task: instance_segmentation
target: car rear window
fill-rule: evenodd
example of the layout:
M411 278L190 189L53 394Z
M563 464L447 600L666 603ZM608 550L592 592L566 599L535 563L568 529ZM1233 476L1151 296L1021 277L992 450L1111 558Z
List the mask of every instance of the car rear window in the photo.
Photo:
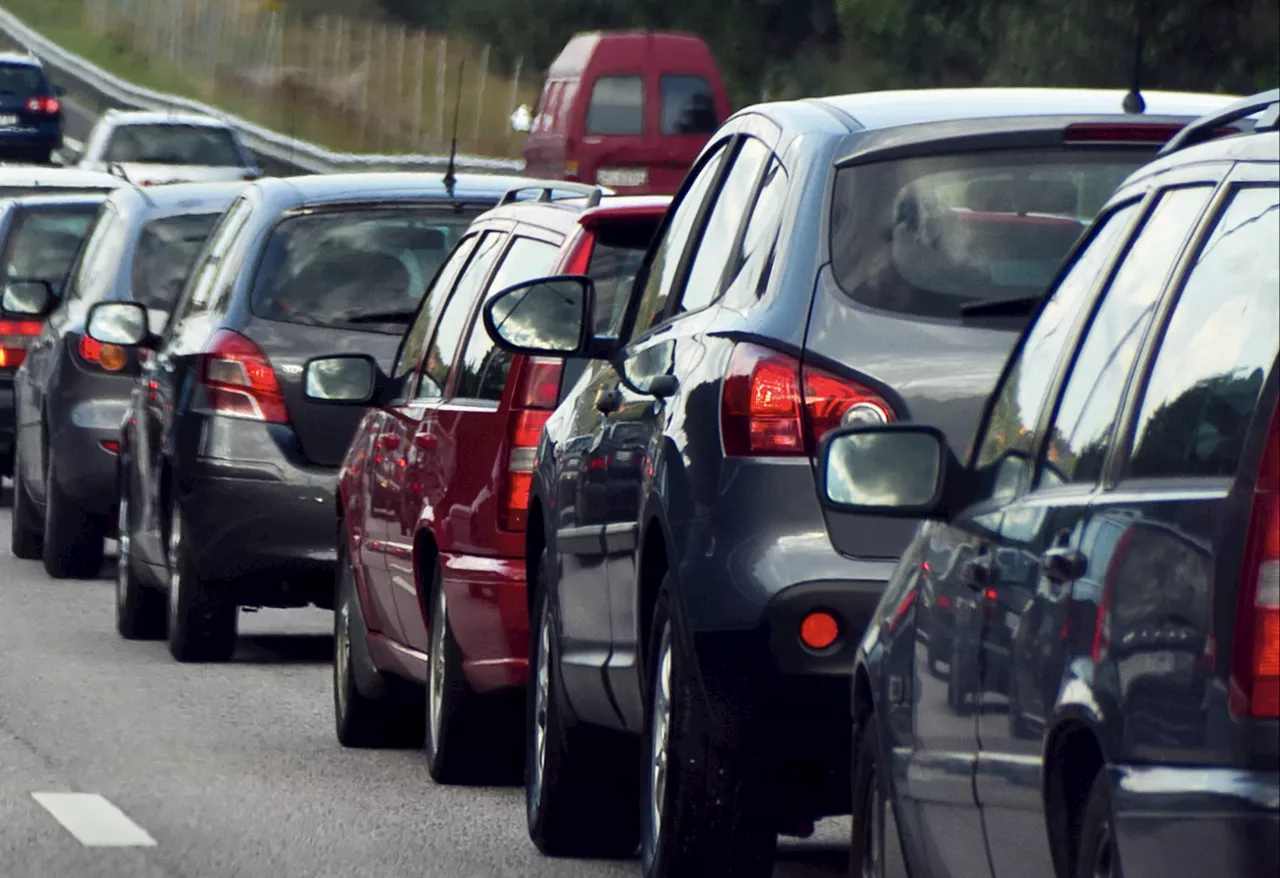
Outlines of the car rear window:
M242 166L244 159L231 132L223 128L205 126L174 124L133 124L117 127L111 134L104 157L107 162L221 166Z
M643 117L644 93L642 76L607 76L598 78L593 85L585 125L587 135L613 135L618 136L639 135L643 133Z
M455 214L432 206L418 208L349 210L291 217L281 222L272 233L259 264L251 298L252 312L267 319L310 325L369 330L401 335L413 320L419 302L433 277L474 218L474 213Z
M17 64L0 64L0 96L15 95L25 96L30 95L48 95L51 90L42 71L38 68L31 65Z
M1114 191L1132 171L1152 158L1149 150L1096 151L1028 150L943 155L883 161L848 167L837 172L833 198L831 244L833 270L841 288L860 303L878 309L922 317L957 318L1005 300L1032 303L1043 294L1068 251Z
M55 293L60 295L63 284L73 262L97 215L99 209L96 205L52 208L27 208L18 210L4 247L2 270L4 279L42 280L50 283Z
M192 268L195 258L221 214L217 213L206 213L174 216L154 220L143 227L134 252L131 276L131 290L134 301L161 311L169 311L174 305Z
M719 126L713 93L710 85L703 77L692 75L662 75L661 80L661 133L665 135L693 135L714 133Z
M113 189L105 187L84 187L32 186L0 186L0 198L14 198L28 196L36 194L43 195L56 195L60 194L79 195L102 193L109 193Z
M651 220L632 220L595 227L595 242L587 273L594 281L596 290L595 307L595 334L602 336L616 336L628 301L634 280L661 220L657 216Z

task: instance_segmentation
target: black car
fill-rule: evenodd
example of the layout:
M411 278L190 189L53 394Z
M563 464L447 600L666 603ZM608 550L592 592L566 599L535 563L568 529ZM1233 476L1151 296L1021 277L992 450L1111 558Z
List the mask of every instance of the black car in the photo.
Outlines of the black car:
M244 183L164 187L148 190L132 187L117 189L101 206L91 233L80 249L60 297L46 281L10 281L9 289L26 294L22 307L30 317L46 318L43 331L34 339L14 380L16 428L11 550L20 559L42 559L47 574L56 578L97 576L102 563L105 538L114 531L119 430L141 362L136 353L115 345L103 345L85 334L89 310L99 302L137 302L150 308L156 329L174 303L196 254L216 221Z
M35 55L0 51L0 156L47 164L51 161L52 153L61 148L63 137L63 117L60 99L66 90L52 84Z
M527 552L533 621L530 737L555 771L528 772L546 783L527 787L531 835L544 852L631 851L639 841L649 876L768 874L779 831L805 834L817 818L849 811L849 684L853 651L914 528L891 519L823 512L812 460L822 435L843 425L937 418L958 445L967 442L1001 364L1060 261L1112 190L1181 125L1227 98L1148 94L1149 115L1125 116L1122 92L997 89L878 93L758 106L738 113L712 139L693 167L637 279L619 341L590 337L593 285L580 278L546 278L499 294L487 305L491 328L512 350L592 357L592 364L546 426L531 491ZM625 421L627 450L640 465L620 466L611 441L587 447L585 463L570 465L562 448L571 437L594 432L607 439ZM604 498L579 505L560 503L562 480L569 473L604 475ZM828 526L843 538L841 554L826 539Z
M226 660L233 653L238 607L332 607L336 565L334 500L339 467L364 409L315 403L305 396L304 365L317 355L356 352L371 355L387 369L429 283L474 218L521 182L510 177L462 176L451 194L439 178L415 174L353 174L260 180L250 185L228 211L202 253L167 325L151 329L142 304L99 305L91 317L90 334L102 342L150 352L120 434L118 628L126 638L161 637L167 629L170 651L179 661Z
M843 513L929 518L909 547L856 654L853 875L959 878L1118 876L1129 878L1247 878L1280 874L1280 135L1280 91L1272 90L1196 122L1118 189L1059 273L1048 297L1004 369L964 465L935 426L900 425L841 429L824 440L819 473L828 507ZM917 571L938 561L937 546L969 546L960 584L980 611L956 616L951 680L967 697L963 706L929 672ZM1258 118L1253 132L1214 139L1251 115Z
M100 192L72 195L42 195L0 200L0 283L35 281L47 283L55 296L61 295L61 288L73 261L90 230L106 195ZM29 348L43 330L41 319L0 318L0 477L12 472L14 426L13 379Z

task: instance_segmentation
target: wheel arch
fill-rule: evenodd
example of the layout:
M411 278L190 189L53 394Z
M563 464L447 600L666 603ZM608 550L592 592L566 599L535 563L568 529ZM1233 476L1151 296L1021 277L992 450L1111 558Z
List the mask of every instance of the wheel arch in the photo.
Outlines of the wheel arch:
M1106 749L1091 717L1079 711L1069 711L1048 731L1042 756L1044 813L1052 858L1057 874L1063 876L1075 875L1075 862L1083 813L1094 780L1108 762Z

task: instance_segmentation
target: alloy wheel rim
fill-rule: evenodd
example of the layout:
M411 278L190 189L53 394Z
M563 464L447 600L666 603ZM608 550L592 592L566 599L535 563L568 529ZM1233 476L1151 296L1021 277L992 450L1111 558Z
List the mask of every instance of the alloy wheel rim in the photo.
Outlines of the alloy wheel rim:
M175 503L171 516L170 529L167 549L169 570L169 591L168 600L170 616L170 631L175 630L179 612L179 601L181 592L182 580L180 565L180 559L182 547L182 515Z
M118 546L116 572L116 594L118 607L124 608L126 600L130 562L131 537L129 533L128 523L129 519L127 495L122 495L118 504L117 527L117 542Z
M533 806L535 810L539 807L546 759L550 677L549 651L550 645L550 611L544 606L539 632L535 685L534 721Z
M431 637L430 646L431 652L429 674L429 691L428 696L432 751L438 749L442 721L446 623L446 602L442 586L437 593L436 605L431 620Z
M885 821L885 810L888 806L887 801L882 803L878 794L879 784L878 773L873 765L870 771L870 781L864 802L863 814L868 817L863 826L864 840L862 847L863 852L862 873L863 878L879 878L883 875L882 864L882 843Z
M652 713L650 768L650 819L652 827L652 838L656 846L660 834L668 772L668 755L671 701L671 676L672 654L669 628L664 634L659 658Z

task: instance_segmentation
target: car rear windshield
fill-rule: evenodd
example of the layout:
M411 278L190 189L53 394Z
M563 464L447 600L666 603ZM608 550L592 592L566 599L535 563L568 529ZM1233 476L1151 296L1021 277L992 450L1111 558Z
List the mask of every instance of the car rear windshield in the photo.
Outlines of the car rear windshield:
M633 136L642 134L644 129L644 90L642 77L637 76L606 76L598 78L593 86L586 116L585 133L590 136L612 135L621 136Z
M719 126L712 88L703 77L692 75L662 75L661 80L661 133L665 135L693 135L714 133Z
M595 231L596 238L587 274L593 279L596 291L595 306L595 326L597 335L616 337L626 307L633 282L660 221L659 217L651 220L634 220L598 226Z
M840 169L834 184L831 242L833 272L841 288L858 302L879 309L921 317L959 318L1007 303L1024 303L1027 313L1046 289L1065 255L1114 191L1130 173L1152 157L1149 151L1126 149L1122 151L1033 150L956 154L882 161Z
M377 331L400 335L412 321L420 299L441 265L474 218L474 214L459 215L436 208L349 210L285 218L273 231L257 270L250 307L259 317L300 324Z
M218 166L242 166L244 159L230 131L223 128L193 125L171 124L132 124L118 127L112 133L105 152L105 160L109 162Z
M131 289L133 300L150 308L167 311L171 309L180 293L190 271L195 258L220 215L216 212L173 216L154 220L143 227L134 252L131 276Z
M16 95L23 96L34 95L47 96L51 91L47 84L44 74L40 69L31 65L9 63L0 65L0 96L11 96Z
M5 279L41 280L50 283L55 293L60 295L63 284L73 261L92 226L99 209L95 206L68 206L55 208L26 208L18 210L4 246L2 271Z

